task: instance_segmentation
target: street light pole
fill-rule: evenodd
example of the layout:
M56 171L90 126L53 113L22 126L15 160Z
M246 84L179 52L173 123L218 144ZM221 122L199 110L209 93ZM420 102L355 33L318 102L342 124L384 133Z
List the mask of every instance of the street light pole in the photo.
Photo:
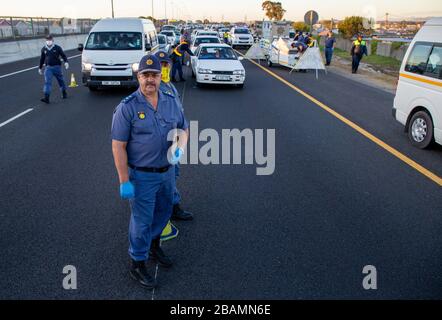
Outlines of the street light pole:
M154 0L152 0L152 4L151 2L152 6L152 11L151 16L153 20L154 18Z
M112 14L112 18L114 18L114 9L113 0L111 0Z

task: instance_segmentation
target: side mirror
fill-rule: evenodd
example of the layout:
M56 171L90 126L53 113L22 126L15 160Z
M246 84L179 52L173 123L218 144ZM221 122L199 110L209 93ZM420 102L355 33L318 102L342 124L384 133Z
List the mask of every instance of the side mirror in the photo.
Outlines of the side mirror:
M145 47L145 51L150 51L152 48L151 44L147 43L146 43Z
M78 44L78 48L77 46L78 51L82 52L84 49L84 45L82 44Z
M244 59L244 57L243 56L239 56L238 59L239 61L243 61Z

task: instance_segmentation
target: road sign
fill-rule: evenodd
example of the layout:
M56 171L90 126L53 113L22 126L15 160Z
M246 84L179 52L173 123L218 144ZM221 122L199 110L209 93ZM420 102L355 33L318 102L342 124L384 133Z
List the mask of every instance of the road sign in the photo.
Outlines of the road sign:
M307 12L304 17L304 21L306 24L311 26L312 25L317 23L319 19L319 16L317 12L312 10L311 10Z

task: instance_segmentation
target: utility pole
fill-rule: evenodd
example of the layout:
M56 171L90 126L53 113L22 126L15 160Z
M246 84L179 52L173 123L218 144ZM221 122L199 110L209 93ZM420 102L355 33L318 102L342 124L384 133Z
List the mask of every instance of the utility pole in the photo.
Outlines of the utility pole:
M385 29L388 30L388 19L389 13L386 13L386 18Z
M111 0L112 15L112 18L114 18L114 9L113 0Z
M167 0L165 0L165 20L167 20Z
M154 0L152 0L151 6L152 4L151 8L152 6L152 10L151 15L152 19L154 19Z

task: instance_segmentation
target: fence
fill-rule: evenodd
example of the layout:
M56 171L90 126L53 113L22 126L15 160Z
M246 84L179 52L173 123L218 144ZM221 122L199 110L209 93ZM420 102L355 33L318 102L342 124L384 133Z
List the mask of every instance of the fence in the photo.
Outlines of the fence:
M40 37L50 34L57 35L87 34L98 20L94 19L88 19L58 18L28 17L8 17L0 16L0 40L16 40Z

